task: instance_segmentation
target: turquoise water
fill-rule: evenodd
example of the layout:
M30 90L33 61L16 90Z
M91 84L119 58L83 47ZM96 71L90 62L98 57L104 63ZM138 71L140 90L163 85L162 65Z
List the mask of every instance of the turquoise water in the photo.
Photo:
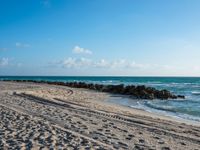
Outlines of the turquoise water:
M0 76L0 80L6 79L10 79L21 80L21 79L28 80L35 80L58 81L64 81L62 82L71 81L82 81L91 83L110 84L123 84L127 85L131 84L138 85L144 85L154 87L160 89L165 89L169 90L175 94L185 95L187 99L181 100L135 100L127 98L121 97L116 97L111 99L110 102L116 103L130 107L142 109L153 112L157 112L161 114L166 115L188 119L198 121L200 121L200 77L48 77L32 76L26 77L21 76L16 77Z

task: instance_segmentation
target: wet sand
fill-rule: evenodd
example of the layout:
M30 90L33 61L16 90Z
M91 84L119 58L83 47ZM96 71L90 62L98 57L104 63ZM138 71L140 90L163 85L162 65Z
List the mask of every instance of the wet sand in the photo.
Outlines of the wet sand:
M189 122L184 122L171 118L148 113L143 111L120 106L108 103L106 101L111 95L104 93L96 92L83 89L78 89L61 86L56 86L44 84L24 83L6 82L0 81L0 149L133 149L148 150L159 149L163 150L178 149L182 150L185 149L189 150L200 149L200 131L199 124L193 124Z

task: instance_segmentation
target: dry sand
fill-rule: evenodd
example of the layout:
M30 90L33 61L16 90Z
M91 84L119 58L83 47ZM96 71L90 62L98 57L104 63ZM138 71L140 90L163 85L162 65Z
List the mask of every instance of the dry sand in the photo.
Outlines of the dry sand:
M162 116L155 114L151 114L141 110L132 109L108 103L106 101L111 95L104 93L96 92L82 89L78 89L60 86L56 86L43 84L6 82L0 81L0 149L126 149L151 150L155 149L168 150L172 149L189 150L200 149L200 125L189 122L184 122L181 120L175 120L172 118Z

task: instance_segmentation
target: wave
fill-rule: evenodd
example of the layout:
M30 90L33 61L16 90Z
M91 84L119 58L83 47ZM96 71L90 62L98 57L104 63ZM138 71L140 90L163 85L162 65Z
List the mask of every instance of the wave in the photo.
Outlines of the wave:
M200 91L192 91L191 93L194 95L200 95Z
M181 119L187 120L200 122L200 116L196 116L189 114L184 113L182 112L176 111L174 107L170 106L161 106L155 105L148 103L138 103L138 105L132 105L129 107L134 108L144 110L148 112L151 112L160 114L171 117Z
M173 117L183 118L183 119L195 121L200 122L200 117L196 117L191 115L185 114L178 114Z
M147 105L145 106L158 110L168 111L173 112L177 112L173 109L175 108L171 106L165 106L167 105L163 106L164 105L160 106L162 105L158 105L148 102L147 102L143 105Z

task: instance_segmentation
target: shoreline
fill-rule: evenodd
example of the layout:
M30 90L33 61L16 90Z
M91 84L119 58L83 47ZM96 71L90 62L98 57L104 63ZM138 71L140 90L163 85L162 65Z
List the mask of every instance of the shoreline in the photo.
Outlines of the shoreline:
M59 147L77 149L83 149L87 148L94 149L174 149L200 149L200 134L199 125L189 124L186 122L180 122L169 117L165 117L158 114L149 113L143 110L135 109L111 103L107 101L111 95L107 93L97 92L79 88L72 88L64 86L30 83L24 83L8 82L0 81L0 117L1 121L0 125L1 131L0 144L0 148L9 148L9 141L12 136L13 141L13 145L22 148L27 145L37 149L44 147L48 149L51 147ZM26 143L26 139L20 140L23 137L28 139L28 143ZM68 141L63 137L67 136ZM5 124L9 121L9 125ZM1 142L3 139L4 143Z
M166 114L158 114L160 113L150 111L143 109L138 108L130 107L123 105L118 104L110 102L106 102L106 103L114 106L115 104L118 107L120 107L124 109L126 109L130 111L135 114L139 115L143 115L148 117L152 117L156 119L161 119L161 120L163 119L169 121L180 123L186 123L184 124L199 126L200 128L200 122L188 119L186 119L179 117Z
M168 113L161 110L154 109L156 110L154 111L146 110L142 108L133 107L121 104L118 102L110 102L109 98L108 100L105 100L105 102L109 104L114 105L121 107L125 109L127 109L134 112L135 113L137 113L137 111L140 111L140 114L144 114L144 115L152 117L153 115L156 118L163 119L171 121L175 121L181 123L185 123L189 125L193 125L200 126L200 121L189 119L183 118L179 116ZM129 98L129 97L122 95L118 95L113 97L118 97L119 99L128 98ZM195 117L193 116L192 116L190 117ZM130 100L132 100L131 98ZM112 95L111 96L112 98ZM159 112L156 112L157 111Z

